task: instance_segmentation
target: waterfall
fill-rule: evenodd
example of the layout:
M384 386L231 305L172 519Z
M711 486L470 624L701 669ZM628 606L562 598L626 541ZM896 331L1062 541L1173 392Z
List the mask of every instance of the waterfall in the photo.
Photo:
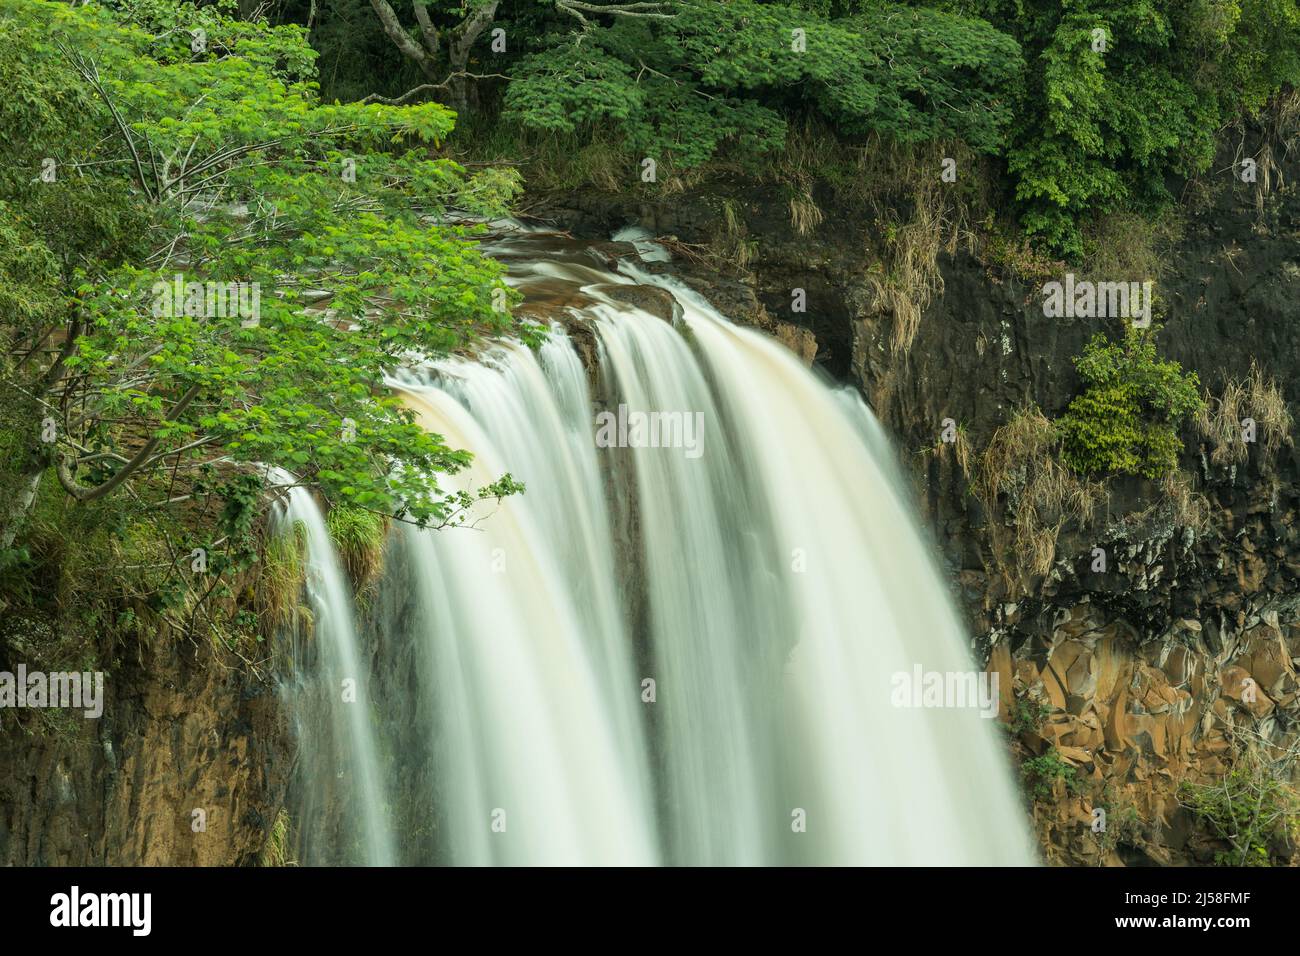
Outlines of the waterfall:
M444 480L447 489L478 487L508 472L528 486L524 495L477 504L463 527L435 530L400 527L393 542L406 572L383 583L392 599L379 627L394 644L409 648L415 671L404 678L419 699L392 718L416 723L431 784L402 797L394 829L436 820L430 861L463 864L1019 864L1032 862L1027 828L996 723L969 706L896 706L895 675L973 673L968 643L926 539L918 530L887 437L857 394L827 385L775 340L731 323L689 287L624 259L613 272L600 251L552 236L531 235L493 243L533 312L556 322L540 350L506 342L479 355L418 365L394 380L425 427L475 454L473 466ZM671 318L628 304L647 290L673 302ZM647 262L662 258L640 237L631 237ZM662 413L657 434L642 427L649 412Z
M420 636L429 687L437 699L438 769L454 782L446 806L434 809L453 838L448 857L455 863L653 863L657 860L649 782L637 712L637 689L628 642L619 618L608 532L600 511L601 492L593 452L586 450L533 355L516 347L503 353L501 372L468 364L443 369L461 380L442 389L410 388L410 400L426 425L456 446L476 450L470 470L449 480L481 485L507 470L547 492L483 506L470 527L406 532L424 629ZM562 372L581 373L575 364L560 364L559 386L578 384ZM481 410L478 420L452 397L457 391ZM571 409L584 403L570 394Z
M392 831L387 815L388 799L382 777L369 688L369 667L363 665L354 623L355 613L351 591L316 499L287 472L273 469L271 477L276 484L288 487L277 524L279 533L301 535L305 562L305 587L311 610L311 642L316 655L316 685L294 687L295 695L313 705L293 707L297 719L301 769L315 792L329 786L342 809L339 832L326 836L315 806L299 817L309 861L317 860L387 866L396 862ZM344 843L340 848L320 846L327 841Z

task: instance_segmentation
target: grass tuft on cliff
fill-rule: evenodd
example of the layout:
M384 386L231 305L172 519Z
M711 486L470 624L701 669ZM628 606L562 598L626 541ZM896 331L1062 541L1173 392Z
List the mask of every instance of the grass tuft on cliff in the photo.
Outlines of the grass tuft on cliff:
M1080 477L1066 466L1058 453L1059 429L1035 405L1018 409L1009 422L997 430L977 461L972 489L990 515L1005 514L1013 530L1009 536L997 520L989 524L995 557L1009 587L1027 586L1029 578L1046 574L1054 562L1058 537L1067 523L1081 528L1089 526L1097 506L1104 497L1103 485Z
M1291 432L1293 421L1284 396L1274 380L1266 378L1257 365L1252 365L1250 375L1243 381L1228 381L1218 397L1207 397L1196 417L1197 430L1207 446L1210 462L1215 465L1238 465L1247 460L1251 443L1243 439L1252 424L1255 433L1251 436L1267 457L1273 456L1283 445L1292 443Z
M336 506L330 510L325 520L331 537L355 589L359 592L376 580L382 568L384 547L388 523L379 515L362 509L344 506Z
M269 638L280 630L302 622L304 608L300 606L306 568L306 531L301 522L294 522L290 528L268 535L260 557L260 567L256 582L256 603L264 634Z
M296 866L298 861L291 859L291 839L292 821L287 811L282 807L277 813L257 864L264 867L279 867Z

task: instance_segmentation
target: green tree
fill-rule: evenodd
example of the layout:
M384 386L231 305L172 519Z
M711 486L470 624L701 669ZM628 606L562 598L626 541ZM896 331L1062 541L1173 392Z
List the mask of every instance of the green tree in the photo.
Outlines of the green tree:
M493 22L500 0L468 0L462 3L440 4L432 0L412 0L411 13L419 29L411 30L404 26L388 0L369 0L386 35L403 57L417 65L427 81L404 94L399 100L404 101L420 94L445 93L452 108L459 114L467 113L476 99L476 80L484 77L469 70L470 55L475 44ZM456 18L451 26L444 26L442 21L450 17Z
M510 69L513 79L505 91L505 118L535 129L568 132L612 125L637 152L691 166L707 160L729 139L759 157L783 143L788 114L820 115L849 139L879 133L903 142L960 138L979 151L996 152L1011 116L1002 92L1022 66L1016 44L983 21L937 10L875 2L854 16L833 20L797 6L741 0L726 3L682 0L655 5L658 16L585 17L578 30L555 31Z
M906 141L962 137L978 150L996 151L1010 117L1005 93L1022 66L1016 44L984 21L944 11L885 2L788 4L743 0L637 0L557 0L543 5L493 0L454 2L367 0L403 63L418 65L423 81L384 103L428 97L444 99L459 111L484 109L480 80L504 90L502 119L531 130L586 133L615 131L632 149L686 166L704 162L729 140L759 158L783 143L788 115L817 114L853 139L877 132ZM500 27L496 48L487 38Z
M87 503L123 493L157 508L173 507L218 484L242 499L261 465L283 466L336 502L424 524L454 521L470 495L441 491L438 474L461 469L470 457L423 430L383 382L407 353L441 354L489 334L535 332L513 321L500 266L477 252L470 228L446 223L448 210L498 215L518 184L500 170L477 176L432 152L454 125L451 111L435 103L401 106L320 103L304 30L236 18L232 3L198 6L167 0L133 0L72 6L40 0L0 0L0 81L10 93L0 104L5 136L0 155L0 316L4 337L5 434L18 464L1 519L0 546L12 545L43 478L51 472L69 497ZM476 494L501 496L518 488L508 477Z
M1014 90L1015 119L1006 161L1025 230L1054 251L1075 257L1083 253L1080 225L1092 216L1119 209L1149 210L1169 200L1166 177L1206 171L1213 158L1218 130L1239 116L1257 114L1280 89L1300 82L1300 14L1294 0L1180 0L1158 3L1153 0L943 0L935 5L985 17L1020 43L1029 67Z

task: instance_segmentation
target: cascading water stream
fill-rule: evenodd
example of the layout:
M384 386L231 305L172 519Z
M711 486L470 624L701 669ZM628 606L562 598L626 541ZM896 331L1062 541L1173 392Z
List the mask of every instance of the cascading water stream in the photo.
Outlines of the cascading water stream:
M359 844L363 851L362 863L388 867L396 862L392 830L386 811L389 804L381 773L369 695L369 668L363 666L354 623L355 611L351 593L321 511L311 493L297 485L293 475L274 469L269 477L279 485L288 486L280 519L287 533L297 535L300 527L304 552L306 590L312 614L312 640L316 649L320 693L312 699L326 710L327 726L315 720L299 720L300 749L309 775L347 791L336 798L349 808L350 842Z
M484 419L507 430L524 429L510 466L550 492L482 506L471 528L409 532L403 536L411 554L426 631L420 635L428 679L439 703L438 721L457 730L443 735L437 766L454 780L468 784L441 811L444 829L455 835L450 857L457 863L653 863L657 858L647 776L634 706L636 685L618 620L610 566L598 567L609 548L595 513L582 514L586 494L599 495L592 462L565 458L569 441L536 362L528 352L515 352L505 374L511 386L491 389L482 398L504 404L484 410ZM458 447L475 448L477 457L467 473L452 478L482 485L505 469L491 434L444 390L411 388L409 401L426 425ZM466 365L457 370L469 395L488 370ZM530 394L536 405L517 401ZM494 816L500 829L488 830Z
M858 396L826 386L774 340L732 324L683 284L622 261L616 274L598 252L548 235L494 243L535 313L566 321L535 354L516 344L494 347L476 361L453 359L414 369L396 382L426 427L476 455L472 467L446 480L448 487L473 488L508 472L528 485L523 495L476 507L468 527L432 531L401 527L394 542L408 571L381 631L411 651L418 702L393 719L414 721L429 746L425 759L435 785L406 796L393 824L400 831L436 819L434 857L403 862L768 864L775 863L1014 864L1032 860L1016 792L992 722L971 708L894 706L891 679L896 673L973 671L965 639L929 550L914 525L886 437ZM597 413L620 415L620 411L677 413L674 448L598 440ZM675 322L632 307L616 287L655 286L673 296Z
M764 580L780 596L748 633L750 655L784 649L797 637L784 670L785 734L788 805L803 807L822 824L787 845L800 860L845 863L879 860L909 864L1010 862L1028 859L1014 789L1002 768L991 723L961 709L895 707L889 692L891 675L914 671L960 673L972 669L962 630L938 573L899 494L891 451L868 436L879 431L860 400L848 406L804 369L790 352L765 335L730 324L701 296L672 279L626 266L632 280L671 289L720 401L731 442L728 455L709 457L709 467L721 470L709 486L751 489L733 522L762 530L760 554L732 553L731 568L748 564L752 580ZM659 644L689 667L699 651L680 645L680 630L655 635ZM731 725L714 747L736 750L744 730ZM686 750L700 743L693 729L673 743Z

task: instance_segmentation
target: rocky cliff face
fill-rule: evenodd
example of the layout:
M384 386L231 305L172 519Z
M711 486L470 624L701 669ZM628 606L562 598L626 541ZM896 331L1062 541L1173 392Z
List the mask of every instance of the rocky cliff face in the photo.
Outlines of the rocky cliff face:
M1300 375L1300 245L1300 196L1287 185L1266 192L1224 173L1217 182L1187 185L1199 198L1162 265L1158 313L1160 352L1196 372L1226 424L1217 434L1190 428L1180 475L1166 483L1120 478L1075 489L1092 497L1087 522L1068 510L1026 516L1021 500L1041 449L1017 448L997 432L1028 404L1058 416L1080 388L1072 361L1103 321L1046 317L1037 285L1011 278L954 241L941 250L919 322L880 289L887 224L843 211L829 192L814 191L826 218L806 235L799 235L779 192L730 192L725 217L716 186L663 203L566 196L545 213L592 238L633 223L686 249L701 248L729 229L754 238L747 268L719 276L716 264L680 258L674 265L733 317L768 329L836 378L857 384L896 437L939 549L970 621L976 655L999 673L1012 756L1024 769L1026 799L1047 862L1078 865L1208 863L1236 852L1188 807L1188 787L1217 782L1257 752L1285 779L1300 748L1300 557L1298 459L1287 428L1247 446L1226 448L1224 436L1253 408L1232 390L1235 383L1274 380L1292 408ZM1008 478L986 495L989 455L1000 440ZM1273 839L1264 850L1273 863L1297 861L1295 840ZM960 428L955 442L941 441L945 418ZM807 311L792 309L798 289L807 297ZM1139 280L1150 276L1124 273L1100 278ZM1281 169L1284 184L1300 170Z
M0 865L246 865L257 861L284 798L292 755L285 720L270 679L233 668L224 654L210 647L170 639L126 651L105 676L103 716L86 720L79 711L20 712L7 714L0 754ZM54 635L42 635L38 626L21 627L9 618L4 639L5 658L41 666L41 645Z

